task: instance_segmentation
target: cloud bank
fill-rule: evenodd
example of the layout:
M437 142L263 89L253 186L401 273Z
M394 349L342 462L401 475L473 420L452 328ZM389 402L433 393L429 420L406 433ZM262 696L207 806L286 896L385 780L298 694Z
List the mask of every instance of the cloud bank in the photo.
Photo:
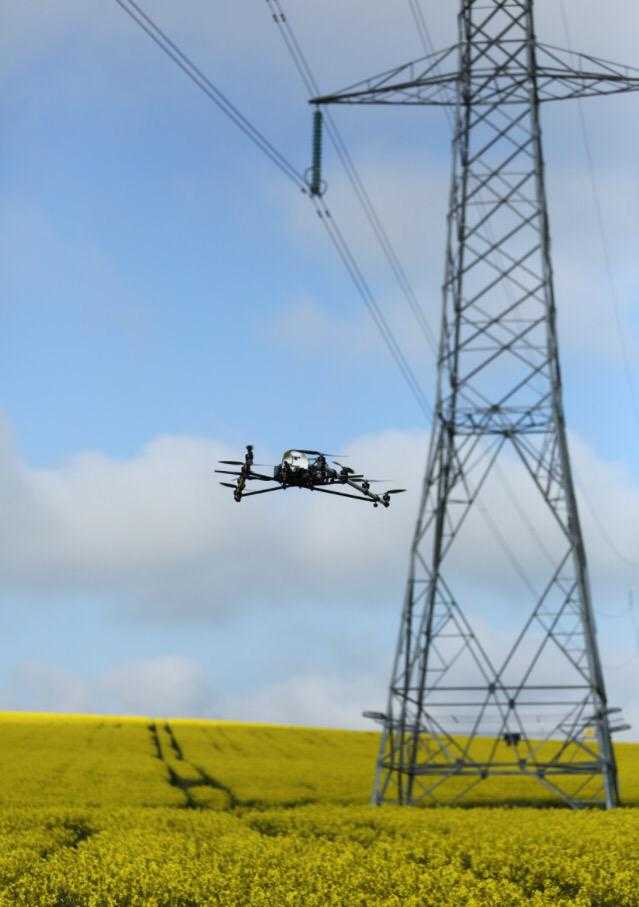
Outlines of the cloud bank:
M117 597L121 606L150 618L225 618L259 602L276 602L284 608L301 599L378 603L395 594L403 582L423 473L427 439L422 432L386 432L354 440L344 452L357 467L409 490L386 511L376 511L294 490L235 504L229 491L220 487L212 470L219 458L239 455L226 444L192 437L159 437L133 457L119 460L99 453L82 453L54 468L33 469L20 459L6 424L0 438L0 498L5 516L0 547L0 579L8 592L52 597L61 592L105 592ZM578 489L588 496L582 514L593 578L606 595L616 596L626 579L614 548L632 562L636 552L634 529L639 519L639 492L627 470L619 463L603 461L582 441L574 437L571 444ZM535 582L546 579L549 558L526 524L544 525L545 510L523 469L512 456L501 461L501 476L490 480L485 493L503 533ZM505 581L503 555L478 511L460 538L451 564L457 579L495 588ZM277 455L257 449L257 460L274 463ZM602 525L612 545L602 535Z

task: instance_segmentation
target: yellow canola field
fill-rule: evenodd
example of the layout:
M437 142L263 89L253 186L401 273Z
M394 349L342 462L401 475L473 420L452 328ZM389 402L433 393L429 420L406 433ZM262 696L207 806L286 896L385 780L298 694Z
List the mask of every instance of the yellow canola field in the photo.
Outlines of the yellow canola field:
M0 752L0 906L51 907L148 905L152 907L323 905L438 907L639 907L639 745L618 745L622 795L629 807L612 812L504 807L513 791L497 784L489 791L492 807L423 809L373 808L367 805L378 738L377 734L201 721L0 714L3 745Z
M248 811L237 815L219 811L173 810L165 808L95 810L89 814L26 810L21 819L51 834L44 857L33 859L37 845L33 835L21 866L0 859L0 903L38 907L46 905L148 905L152 907L189 907L203 905L322 907L326 905L416 907L596 907L636 907L639 903L639 824L635 811L625 810L612 814L527 809L417 810L324 805L282 810ZM79 843L65 839L74 829L80 833Z

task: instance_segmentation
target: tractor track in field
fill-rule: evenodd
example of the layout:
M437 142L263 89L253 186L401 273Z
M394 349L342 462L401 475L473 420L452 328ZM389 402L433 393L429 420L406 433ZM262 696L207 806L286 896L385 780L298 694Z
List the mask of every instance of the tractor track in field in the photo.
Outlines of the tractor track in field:
M269 804L256 799L242 799L227 785L213 776L204 768L188 759L173 729L168 721L161 723L153 721L147 725L154 756L164 764L168 783L182 793L184 801L180 808L199 810L214 810L232 812L236 810L247 809L265 810L269 808ZM224 795L226 801L223 806L215 806L197 800L197 791L203 789L215 790ZM304 797L279 803L281 809L290 809L318 802L315 797ZM193 773L196 777L186 777L180 773L179 764Z
M185 800L183 807L189 809L211 809L209 805L198 802L193 793L194 789L201 788L207 788L221 791L226 797L225 811L230 811L243 804L237 797L231 788L209 774L206 770L186 759L182 748L170 724L166 721L160 729L156 722L151 722L147 727L155 757L164 763L167 774L168 783L181 791ZM196 774L197 778L185 778L168 762L165 752L167 746L171 751L176 762L181 762ZM161 737L161 730L169 741L163 745Z

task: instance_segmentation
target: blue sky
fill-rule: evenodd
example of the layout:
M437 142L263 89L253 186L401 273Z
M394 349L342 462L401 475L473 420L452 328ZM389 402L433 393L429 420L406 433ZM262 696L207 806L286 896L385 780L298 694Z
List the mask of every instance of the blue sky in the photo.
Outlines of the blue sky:
M5 650L0 685L6 708L65 708L192 713L357 726L360 708L381 706L392 652L428 430L307 202L112 2L60 0L54 11L32 0L2 9L2 222L1 376L3 389L0 491L9 516L1 565L0 617ZM543 111L566 406L578 479L615 547L632 563L639 560L635 528L639 510L639 429L623 359L577 109L567 105ZM337 110L340 127L434 328L438 325L449 158L447 123L436 110ZM301 171L309 164L311 123L304 93L264 3L237 4L146 0L146 9ZM209 472L218 456L237 454L249 440L265 463L293 444L350 453L361 466L407 483L410 493L387 514L356 513L298 498L234 508ZM631 96L583 105L619 305L618 312L635 389L638 355L636 228L639 212L636 178L637 99ZM337 88L421 54L408 4L332 1L301 11L288 3L292 23L323 89ZM627 608L628 591L639 586L638 569L616 555L585 507L583 512L605 664L610 664L611 698L631 711L630 687L639 667L637 629ZM434 386L433 362L406 313L332 152L326 150L327 197L430 397ZM631 64L639 59L639 12L629 0L567 2L574 47ZM437 47L453 41L455 2L423 4ZM538 0L538 31L546 41L564 45L555 3ZM497 573L484 579L486 601Z

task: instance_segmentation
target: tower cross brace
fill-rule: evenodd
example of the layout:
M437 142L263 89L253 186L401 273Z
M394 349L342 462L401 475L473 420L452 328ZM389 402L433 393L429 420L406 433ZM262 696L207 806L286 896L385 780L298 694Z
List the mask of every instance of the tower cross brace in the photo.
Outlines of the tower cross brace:
M318 105L353 104L453 106L455 120L436 401L432 432L386 712L374 714L383 726L373 796L374 803L453 803L479 794L478 785L504 775L515 781L514 797L529 800L531 784L574 807L619 803L612 721L598 649L586 559L572 475L563 409L540 117L541 103L639 91L639 70L540 43L535 34L533 0L460 0L457 44L311 102ZM459 540L473 528L473 514L485 512L482 495L493 495L504 461L536 494L535 516L529 516L515 498L510 503L536 532L548 566L542 587L529 589L532 608L509 646L489 647L472 626L481 619L478 594L460 577ZM519 598L509 591L501 621L507 624L521 608Z

